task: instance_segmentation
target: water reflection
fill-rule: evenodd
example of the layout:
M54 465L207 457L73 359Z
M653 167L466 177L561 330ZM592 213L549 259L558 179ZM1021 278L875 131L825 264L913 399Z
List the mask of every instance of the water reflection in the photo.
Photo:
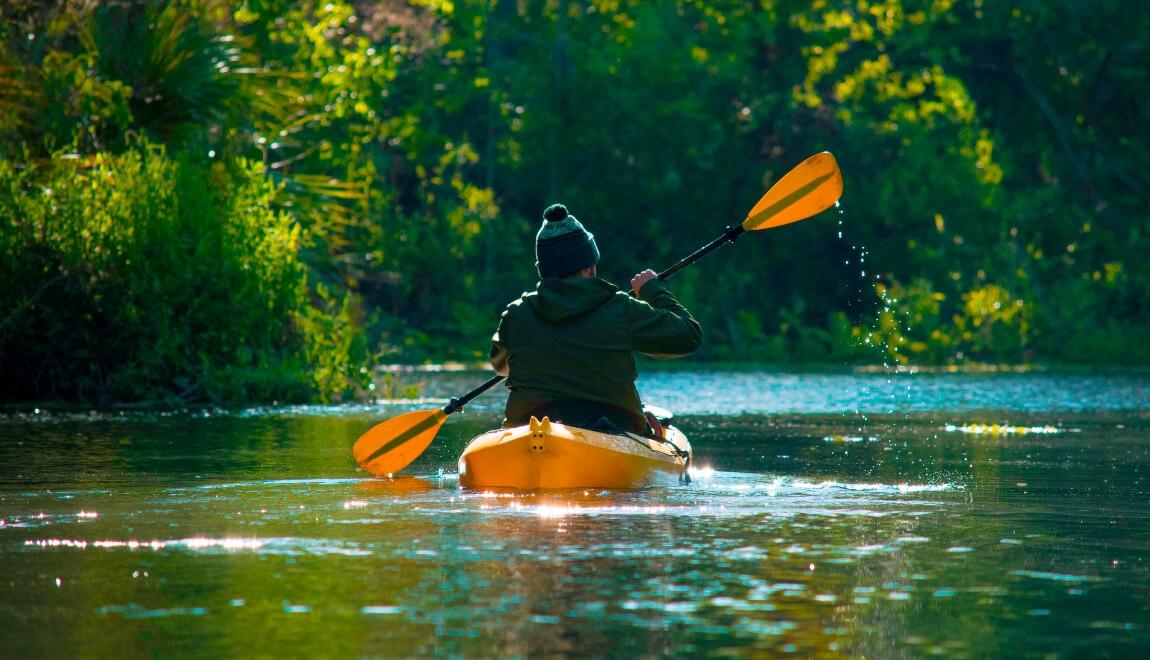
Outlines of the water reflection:
M269 557L330 556L358 557L372 565L383 559L409 579L400 594L359 604L362 616L401 618L403 625L426 626L458 652L533 654L584 648L611 648L630 653L682 651L701 630L752 641L759 650L781 650L789 646L803 652L841 648L853 628L841 624L828 636L820 608L863 606L842 574L842 567L867 557L899 553L905 543L921 543L924 537L893 536L884 543L873 543L874 527L863 542L834 543L831 536L857 531L856 524L838 524L835 519L923 516L948 503L937 495L957 492L951 485L850 484L719 471L693 486L632 492L582 491L559 493L469 492L448 479L344 480L273 480L172 488L155 495L151 505L130 514L137 526L173 520L171 500L209 512L258 506L264 521L291 528L319 509L320 531L351 524L350 538L247 537L243 539L202 537L148 541L51 538L25 541L25 548L43 550L151 551L170 565L183 566L181 557L221 551ZM132 619L219 615L219 610L199 603L164 607L133 602L101 605L94 610L97 615ZM304 488L310 493L310 506L301 509L283 501L285 492ZM609 632L621 626L649 631L643 638L620 642ZM299 615L323 608L294 598L282 611ZM908 587L887 585L881 595L891 601L906 597ZM532 625L507 627L474 625L489 620L525 621Z
M355 470L347 449L377 415L292 413L10 422L0 430L0 551L8 578L0 584L0 618L20 625L0 627L0 645L11 654L36 656L189 654L210 655L744 655L981 656L1068 654L1135 655L1150 643L1150 572L1144 560L1150 538L1150 425L1143 414L1063 414L843 415L682 415L701 465L691 485L627 491L493 492L462 489L452 471L467 439L496 422L493 414L455 418L407 476L374 480ZM988 429L999 423L999 432L949 432L947 425Z

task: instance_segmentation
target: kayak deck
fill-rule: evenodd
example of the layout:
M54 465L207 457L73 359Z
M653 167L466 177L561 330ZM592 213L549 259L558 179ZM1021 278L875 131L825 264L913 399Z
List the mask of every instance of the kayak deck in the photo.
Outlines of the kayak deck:
M460 484L470 488L555 489L592 487L601 488L636 488L655 483L681 483L689 481L687 473L691 458L691 447L684 434L673 426L668 426L663 440L626 433L606 433L552 422L545 416L541 421L533 417L528 425L490 431L473 439L459 458Z

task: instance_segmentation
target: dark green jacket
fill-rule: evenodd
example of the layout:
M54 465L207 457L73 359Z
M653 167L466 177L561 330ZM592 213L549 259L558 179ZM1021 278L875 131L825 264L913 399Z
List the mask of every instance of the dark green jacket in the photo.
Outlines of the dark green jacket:
M510 390L505 413L507 426L525 423L532 413L560 401L578 400L624 411L642 420L642 405L634 382L637 376L634 351L662 359L684 356L696 350L702 342L702 328L657 279L644 284L639 300L601 278L543 278L534 292L529 292L510 304L503 314L493 340L491 363L498 373L507 377L506 385Z

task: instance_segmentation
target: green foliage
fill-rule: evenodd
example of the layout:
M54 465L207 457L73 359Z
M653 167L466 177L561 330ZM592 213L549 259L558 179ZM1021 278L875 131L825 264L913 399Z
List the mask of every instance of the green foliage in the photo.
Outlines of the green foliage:
M371 388L371 383L367 362L368 350L361 330L362 324L350 294L345 293L337 299L324 285L320 284L314 290L319 304L301 306L292 316L304 340L303 354L309 367L308 372L313 391L318 393L324 401L340 400L348 393Z
M357 352L341 314L333 318L321 332L310 326L316 315L306 300L305 269L298 256L299 227L289 216L269 208L275 190L253 163L202 168L147 143L118 155L101 154L85 160L57 156L42 170L18 170L6 161L0 162L0 241L5 283L0 306L7 314L0 322L0 382L5 383L4 399L59 398L98 402L156 400L172 402L199 401L299 400L342 393L349 385L350 361Z
M1148 153L1145 139L1149 16L1135 0L976 2L945 0L833 0L751 3L735 0L355 3L344 0L36 2L15 0L0 7L0 148L4 167L2 371L19 375L5 395L120 400L185 395L207 399L335 397L367 383L366 355L394 361L481 360L503 304L534 285L533 238L544 206L562 200L597 235L607 279L623 283L640 268L666 266L739 220L768 186L807 155L828 148L842 164L847 186L840 213L747 238L682 274L672 287L707 329L702 359L907 364L994 362L1149 362ZM257 307L209 316L200 293L239 295Z

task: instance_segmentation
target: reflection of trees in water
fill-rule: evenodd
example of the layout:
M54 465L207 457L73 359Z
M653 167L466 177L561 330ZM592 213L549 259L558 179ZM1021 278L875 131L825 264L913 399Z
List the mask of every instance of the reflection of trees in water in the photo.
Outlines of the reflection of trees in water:
M551 655L628 653L633 654L665 654L673 650L666 626L647 627L641 635L619 635L632 627L614 622L613 614L627 595L619 588L672 570L665 562L650 560L673 531L667 516L595 513L596 508L616 506L618 502L580 493L539 495L506 494L470 496L474 499L491 499L490 508L475 515L456 517L438 529L442 545L454 549L449 560L440 563L424 578L423 595L433 592L436 611L428 616L436 623L441 652L487 655ZM656 544L614 544L614 529L630 538L663 539Z
M659 654L744 649L821 654L850 649L889 655L905 645L905 609L851 602L854 586L906 582L907 560L897 553L860 562L858 573L848 573L826 559L846 555L851 548L914 534L916 522L895 517L863 518L848 516L714 517L676 507L661 511L626 510L628 497L501 495L491 497L491 508L480 514L441 520L434 537L445 554L432 565L425 565L418 584L406 594L426 607L417 620L435 627L438 647L425 652L491 653L493 644L498 655L535 655L587 653ZM834 602L818 602L816 595L835 595Z
M895 515L861 522L852 541L856 547L883 546L858 558L853 587L865 589L866 602L856 604L853 593L848 595L848 603L836 612L836 617L848 622L852 631L849 652L868 657L894 657L936 649L983 657L1001 654L1000 636L993 621L999 614L985 607L970 607L968 601L936 598L933 593L942 587L957 591L965 586L980 585L982 576L965 571L965 563L947 551L951 544L970 543L973 539L1009 536L1009 531L991 531L1000 524L990 518L957 517L947 510L934 510L922 515ZM908 474L922 476L925 472L944 473L951 479L962 473L967 487L977 482L990 488L979 487L979 497L996 497L1000 468L998 446L964 442L924 442L922 425L890 425L882 436L903 446L878 472L896 484ZM960 616L962 625L941 625ZM969 494L960 506L969 506Z

